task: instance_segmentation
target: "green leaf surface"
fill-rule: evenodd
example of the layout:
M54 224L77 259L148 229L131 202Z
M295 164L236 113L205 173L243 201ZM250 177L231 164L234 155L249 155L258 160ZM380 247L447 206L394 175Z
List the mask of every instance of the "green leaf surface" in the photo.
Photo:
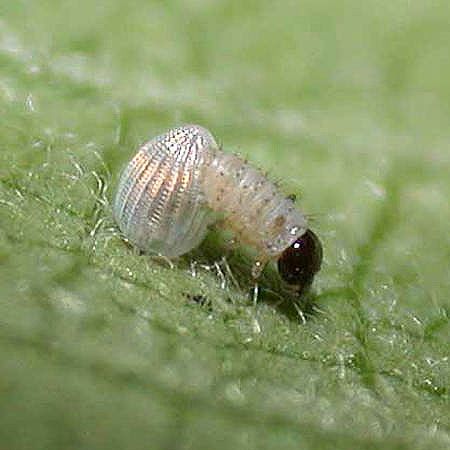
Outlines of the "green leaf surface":
M202 1L4 1L0 5L0 449L6 449L316 449L447 449L450 445L449 369L450 255L450 57L450 9L445 1L391 0L206 2ZM182 123L198 123L210 129L226 151L239 153L270 174L287 194L294 193L323 241L325 260L310 296L297 306L285 296L273 266L264 274L257 306L249 297L251 256L245 248L229 255L223 233L212 232L200 248L171 263L139 254L123 241L112 219L111 201L119 172L141 142ZM226 254L231 273L216 264Z

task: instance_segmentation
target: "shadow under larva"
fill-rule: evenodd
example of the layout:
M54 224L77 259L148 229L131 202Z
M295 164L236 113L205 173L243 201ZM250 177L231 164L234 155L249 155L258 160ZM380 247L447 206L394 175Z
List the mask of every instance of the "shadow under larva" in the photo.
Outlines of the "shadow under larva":
M187 125L171 129L143 144L122 172L113 204L114 217L121 231L128 241L142 251L163 256L169 259L186 254L199 246L212 225L232 232L234 241L238 244L252 249L254 259L249 270L251 280L265 283L266 274L261 278L263 270L270 261L276 262L281 288L286 287L287 291L297 298L308 290L321 266L322 256L322 246L317 236L308 226L308 218L295 204L293 198L285 195L260 171L236 155L222 151L209 131L197 125Z

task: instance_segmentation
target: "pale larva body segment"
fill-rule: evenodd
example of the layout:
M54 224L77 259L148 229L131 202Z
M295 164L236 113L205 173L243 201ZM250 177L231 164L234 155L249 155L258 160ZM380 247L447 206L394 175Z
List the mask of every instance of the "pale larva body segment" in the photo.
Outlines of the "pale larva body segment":
M252 247L256 252L256 260L251 274L257 278L268 261L277 259L280 276L300 293L311 284L314 276L320 268L322 259L322 249L319 238L309 229L306 216L295 207L293 200L282 195L274 184L261 173L237 156L223 152L218 146L209 131L195 124L172 129L142 145L121 175L113 207L114 216L124 236L133 244L144 251L172 258L186 253L198 245L204 238L209 225L219 218L236 235L236 241Z
M235 155L222 152L217 152L212 164L205 168L206 176L202 178L204 194L210 208L214 211L223 212L226 218L225 222L237 235L240 241L255 248L262 263L275 258L294 242L297 237L305 232L307 228L306 216L296 209L292 200L281 195L275 185L270 181L258 170L254 168Z
M202 190L204 172L203 168L211 163L218 146L207 130L197 126L186 126L173 129L164 134L153 139L141 146L137 153L123 171L119 183L113 207L115 219L125 237L133 244L144 251L169 257L175 257L183 254L195 247L203 240L208 226L214 219L206 204Z

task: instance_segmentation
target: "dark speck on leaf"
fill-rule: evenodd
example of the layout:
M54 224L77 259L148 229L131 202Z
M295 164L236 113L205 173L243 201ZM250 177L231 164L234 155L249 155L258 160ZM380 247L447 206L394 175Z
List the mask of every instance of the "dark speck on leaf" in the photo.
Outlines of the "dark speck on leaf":
M184 294L190 303L195 303L202 307L206 308L208 312L212 312L213 309L211 300L209 300L207 296L200 294L194 294L184 293Z
M297 198L296 194L292 193L293 194L289 194L286 198L291 201L296 202Z

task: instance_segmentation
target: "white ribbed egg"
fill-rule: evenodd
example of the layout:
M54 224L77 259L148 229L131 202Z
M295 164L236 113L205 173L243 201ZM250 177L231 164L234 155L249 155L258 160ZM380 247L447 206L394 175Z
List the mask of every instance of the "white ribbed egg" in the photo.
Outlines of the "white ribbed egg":
M308 229L306 216L295 207L293 200L284 196L264 175L237 156L223 152L218 146L209 131L197 125L189 125L172 129L142 145L121 175L114 203L114 216L124 236L141 250L170 258L182 255L198 245L203 240L209 226L220 217L226 227L233 231L237 241L253 247L257 253L253 273L256 278L268 260L278 259L279 274L290 284L299 285L310 284L313 276L320 268L322 250L318 238Z

